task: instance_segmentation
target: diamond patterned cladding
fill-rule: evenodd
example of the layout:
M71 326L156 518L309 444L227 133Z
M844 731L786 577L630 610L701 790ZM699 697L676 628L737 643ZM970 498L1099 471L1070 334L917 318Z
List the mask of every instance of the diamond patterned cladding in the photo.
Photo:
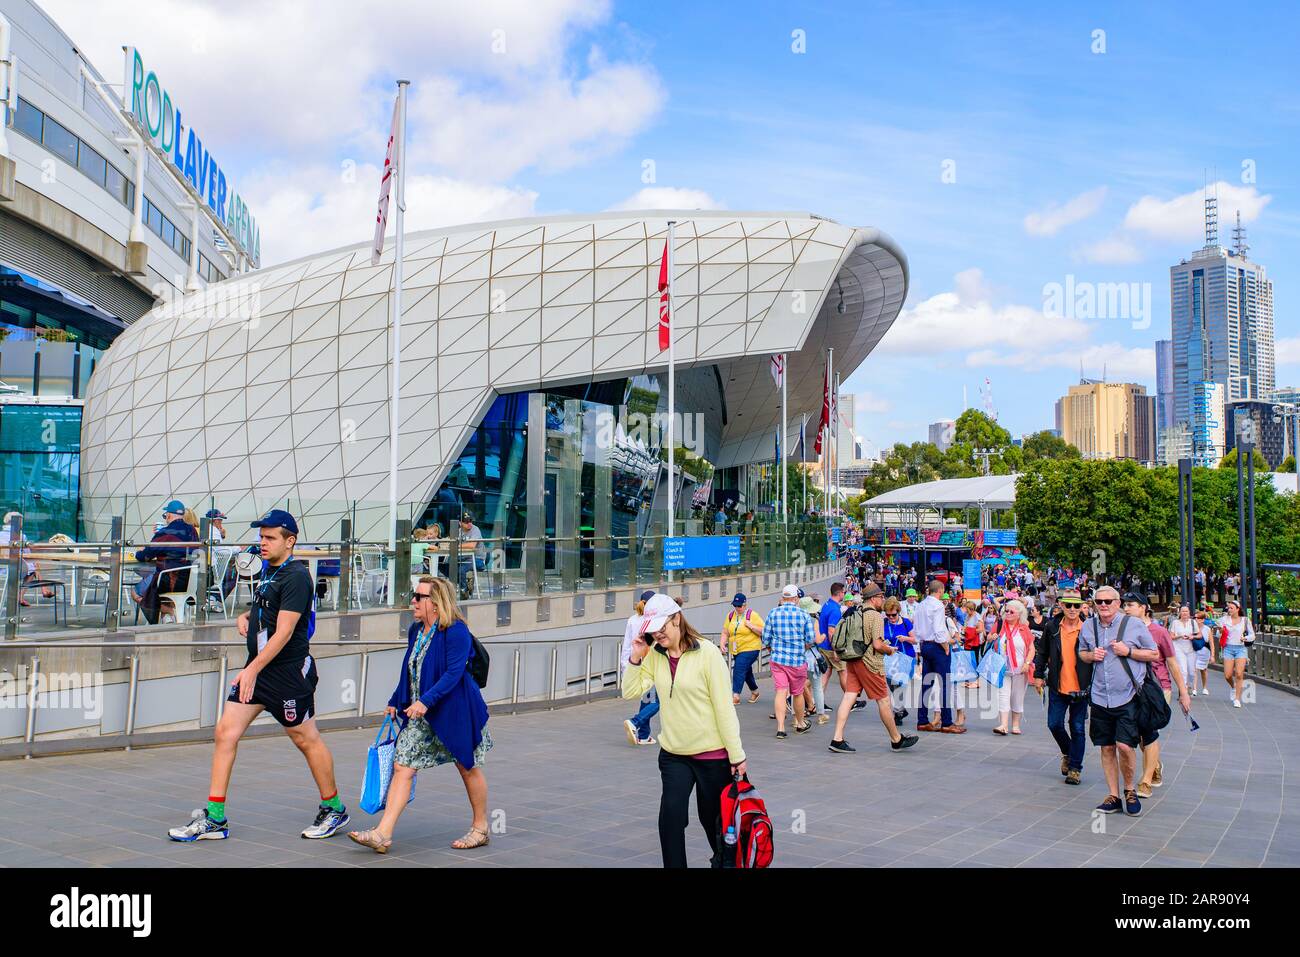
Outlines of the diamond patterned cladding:
M127 534L151 527L159 500L174 494L200 503L213 496L238 528L271 502L289 500L313 520L308 533L319 539L336 536L338 521L355 499L362 538L385 538L388 451L389 319L394 248L390 242L377 267L363 245L246 274L146 316L125 332L99 364L88 391L83 439L83 500L90 527L103 530L127 497ZM409 234L406 243L402 339L402 450L398 497L412 506L426 502L496 394L662 369L667 358L657 350L658 266L666 234L666 215L606 214L591 218L550 218ZM718 362L726 380L747 376L748 390L728 395L730 405L752 411L751 424L723 439L729 456L771 440L757 430L772 397L766 355L787 349L791 355L791 409L820 404L819 351L832 340L864 358L902 306L907 269L891 251L863 241L863 232L804 214L680 213L676 236L675 345L679 365ZM845 269L853 308L826 323L819 309ZM256 303L254 320L231 303Z

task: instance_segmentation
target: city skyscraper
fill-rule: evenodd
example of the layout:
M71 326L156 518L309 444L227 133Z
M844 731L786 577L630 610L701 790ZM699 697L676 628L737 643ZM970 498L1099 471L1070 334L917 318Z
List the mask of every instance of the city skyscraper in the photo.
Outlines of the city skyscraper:
M1200 464L1213 464L1211 451L1198 446L1218 436L1218 456L1223 454L1224 401L1271 396L1275 384L1273 289L1262 265L1249 260L1245 232L1238 218L1232 250L1218 244L1217 197L1206 197L1206 245L1189 258L1170 268L1174 424L1189 424L1194 448L1192 457ZM1202 386L1206 384L1218 384L1219 392ZM1217 407L1209 403L1218 394ZM1157 346L1157 374L1160 360Z
M1084 380L1077 385L1070 386L1067 395L1056 402L1056 418L1064 440L1077 448L1085 459L1104 459L1121 458L1151 463L1156 457L1156 446L1154 397L1147 395L1144 386L1131 383L1109 383L1092 380Z
M1176 423L1173 394L1174 390L1173 343L1172 339L1157 340L1155 344L1156 368L1156 427L1158 431L1174 427Z
M936 446L941 452L946 451L952 442L955 420L941 420L928 425L928 442Z

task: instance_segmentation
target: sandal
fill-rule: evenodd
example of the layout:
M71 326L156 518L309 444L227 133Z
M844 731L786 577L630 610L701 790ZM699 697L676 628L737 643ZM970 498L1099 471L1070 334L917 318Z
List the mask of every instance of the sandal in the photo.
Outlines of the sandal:
M1005 736L1009 733L1005 730L1000 728L996 728L992 729L993 733L1001 736Z
M370 830L348 832L348 837L357 843L368 847L381 854L386 854L392 845L392 839L385 836L375 828Z
M461 838L451 843L450 848L458 850L467 850L487 845L489 842L489 836L487 831L473 827Z
M751 695L749 699L749 703L755 703L759 700L760 696L760 692L754 691Z

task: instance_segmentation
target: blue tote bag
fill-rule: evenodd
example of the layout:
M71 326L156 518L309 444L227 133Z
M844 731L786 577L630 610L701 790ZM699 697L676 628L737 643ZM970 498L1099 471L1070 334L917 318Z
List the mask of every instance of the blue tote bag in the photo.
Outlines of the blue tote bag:
M375 814L385 809L388 789L392 776L395 755L396 735L391 717L386 716L373 743L369 748L359 804L362 810L370 814ZM408 804L415 798L415 780L413 777Z
M952 652L950 660L950 679L955 682L966 682L975 680L979 675L976 666L973 652L969 650L960 650Z
M885 664L886 677L890 685L895 687L905 685L913 680L916 659L900 650L891 655L887 656Z
M1001 689L1007 669L1007 662L1005 656L994 647L990 647L985 653L979 663L978 670L978 676L994 687Z

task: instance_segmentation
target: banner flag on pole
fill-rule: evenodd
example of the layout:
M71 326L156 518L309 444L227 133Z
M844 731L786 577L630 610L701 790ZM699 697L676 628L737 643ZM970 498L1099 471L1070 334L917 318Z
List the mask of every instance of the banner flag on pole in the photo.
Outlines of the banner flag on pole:
M658 289L661 294L660 299L658 331L658 347L660 351L669 348L671 333L671 321L669 299L669 245L666 240L662 257L658 283Z
M831 423L831 405L832 401L829 368L828 366L824 380L824 386L823 403L814 450L816 454L821 455L823 447L823 438Z
M371 265L378 265L383 252L393 171L395 147L399 130L399 114L400 102L395 102L392 121L383 170L377 213L375 234L372 248Z
M781 354L773 355L771 359L770 369L776 388L781 388L783 380L786 361L786 354Z

